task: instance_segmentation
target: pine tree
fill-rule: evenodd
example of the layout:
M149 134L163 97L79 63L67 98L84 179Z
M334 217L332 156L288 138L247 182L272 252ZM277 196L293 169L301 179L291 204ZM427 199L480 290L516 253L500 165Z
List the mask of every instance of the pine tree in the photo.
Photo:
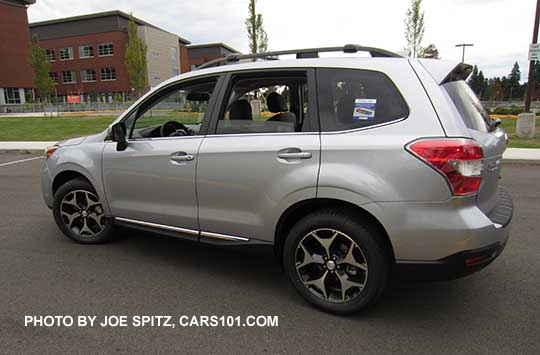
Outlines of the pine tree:
M137 96L141 96L144 90L148 86L147 65L147 46L143 39L138 36L138 28L131 14L128 27L128 42L125 53L125 61L129 78Z
M244 23L245 23L247 31L249 43L249 49L251 54L258 53L266 52L268 45L268 38L266 33L263 27L263 22L262 15L256 12L256 0L250 0L248 8L249 13L249 17L245 19Z
M407 10L406 15L405 22L406 28L405 32L405 36L407 43L407 49L412 57L416 57L421 51L421 44L423 37L425 29L424 24L424 12L420 9L422 0L411 0L411 8Z
M520 97L521 95L520 91L521 87L520 82L521 78L521 74L520 70L519 65L516 61L508 77L507 82L507 92L509 100L511 100L515 97Z

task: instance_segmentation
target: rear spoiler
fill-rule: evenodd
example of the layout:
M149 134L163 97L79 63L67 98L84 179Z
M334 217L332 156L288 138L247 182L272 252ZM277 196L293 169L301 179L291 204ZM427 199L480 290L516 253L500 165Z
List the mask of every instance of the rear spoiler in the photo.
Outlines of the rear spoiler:
M418 59L419 64L420 63L439 85L454 81L465 80L471 73L473 69L473 66L463 63L458 63L451 61L446 61L434 59Z

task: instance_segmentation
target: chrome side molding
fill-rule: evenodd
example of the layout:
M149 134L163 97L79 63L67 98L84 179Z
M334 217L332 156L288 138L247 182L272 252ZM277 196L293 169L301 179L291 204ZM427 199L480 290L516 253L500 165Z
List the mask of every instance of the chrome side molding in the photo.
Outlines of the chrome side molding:
M181 233L195 236L199 236L217 239L232 241L246 242L250 240L249 238L234 236L223 234L201 231L191 229L183 228L160 224L131 219L120 217L114 217L114 219L123 222L142 226L159 229Z
M218 239L228 240L237 241L245 241L243 242L249 241L249 238L240 237L216 233L206 232L202 231L201 230L200 235L204 237L208 237Z

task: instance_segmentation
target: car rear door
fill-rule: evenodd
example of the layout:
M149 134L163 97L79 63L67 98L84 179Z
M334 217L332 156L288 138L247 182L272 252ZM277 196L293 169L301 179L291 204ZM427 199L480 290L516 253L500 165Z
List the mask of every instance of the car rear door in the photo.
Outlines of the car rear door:
M201 240L220 240L247 242L260 241L273 242L276 222L284 209L298 201L316 197L316 189L320 158L320 142L315 94L314 71L299 69L273 71L253 71L228 74L221 99L221 108L214 110L213 127L203 141L199 150L197 172L197 191L199 207L199 223L201 231ZM289 98L288 112L258 115L257 106L267 107L264 98L273 90ZM297 123L290 127L289 118L294 116ZM244 112L237 113L234 107L243 107ZM245 102L246 98L251 98L251 105ZM243 89L251 91L242 95ZM291 116L293 110L296 114Z

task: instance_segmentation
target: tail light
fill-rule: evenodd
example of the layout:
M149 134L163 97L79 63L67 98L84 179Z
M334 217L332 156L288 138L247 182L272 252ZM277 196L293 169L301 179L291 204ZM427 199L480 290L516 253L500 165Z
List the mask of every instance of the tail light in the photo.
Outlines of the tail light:
M415 155L446 177L454 195L466 195L474 193L478 191L482 182L483 152L482 147L475 141L471 139L423 139L407 145L407 150Z

